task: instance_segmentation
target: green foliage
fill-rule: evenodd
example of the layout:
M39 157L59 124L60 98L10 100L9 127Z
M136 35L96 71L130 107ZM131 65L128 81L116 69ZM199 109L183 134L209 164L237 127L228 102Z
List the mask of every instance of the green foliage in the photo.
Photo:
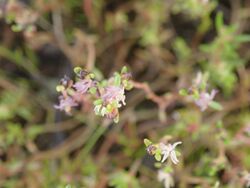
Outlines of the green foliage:
M218 36L214 40L214 41L208 44L201 45L201 50L206 53L210 55L207 62L203 62L201 63L204 68L209 71L212 81L219 86L223 88L224 93L228 95L231 94L235 86L237 79L235 72L237 68L241 66L245 63L238 53L238 50L241 44L249 41L250 35L239 35L235 36L237 32L237 25L232 25L226 26L223 22L223 17L222 13L218 13L216 17L215 23Z
M172 11L175 13L183 13L189 15L187 16L191 16L192 19L194 19L198 17L202 17L208 15L216 6L216 1L212 0L208 1L204 0L176 0L173 4L173 6Z
M176 38L173 44L173 47L178 58L180 62L181 62L185 61L189 59L191 55L191 51L189 47L187 45L185 41L181 38Z
M218 102L212 101L209 105L210 107L216 110L220 110L219 111L223 109L223 108Z
M114 187L117 188L138 188L140 187L138 182L137 179L132 176L128 173L124 171L120 171L110 176L109 185Z

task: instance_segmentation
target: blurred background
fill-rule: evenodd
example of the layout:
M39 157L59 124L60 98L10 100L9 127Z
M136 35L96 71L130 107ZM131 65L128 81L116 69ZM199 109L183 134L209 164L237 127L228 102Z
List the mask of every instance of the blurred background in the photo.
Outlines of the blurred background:
M236 188L247 187L250 182L248 171L250 167L250 52L250 0L94 0L0 0L0 188L103 188L107 187L122 188L153 188L169 187L184 188L188 187L203 188L209 187ZM224 108L220 111L208 110L201 112L194 104L181 99L173 99L162 109L148 98L143 90L134 89L126 93L126 106L121 109L119 123L115 124L95 115L92 106L76 110L69 116L55 109L53 105L58 104L56 86L65 74L74 80L73 68L79 66L95 73L100 78L109 78L115 71L119 71L126 64L137 82L147 83L153 92L159 96L177 96L180 88L189 88L198 71L209 74L209 87L218 89L216 99ZM170 135L173 141L183 141L182 145L178 146L180 164L176 165L169 163L164 175L159 178L159 166L147 152L143 142L144 137L157 142L166 135Z

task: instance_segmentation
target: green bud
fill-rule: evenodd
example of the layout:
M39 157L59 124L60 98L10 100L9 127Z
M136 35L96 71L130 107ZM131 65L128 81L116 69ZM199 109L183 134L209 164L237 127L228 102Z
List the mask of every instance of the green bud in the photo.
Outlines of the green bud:
M95 75L92 73L90 73L89 76L92 80L93 79L95 78Z
M110 104L107 105L107 110L108 112L112 111L112 105Z
M188 91L185 89L181 89L180 91L179 89L179 94L182 96L188 96Z
M96 106L102 104L103 100L102 99L98 99L94 101L94 105Z
M71 88L70 88L68 89L67 90L68 94L72 96L72 94L73 96L75 92L76 91Z
M144 139L144 143L146 147L147 147L153 143L148 139Z
M57 85L59 86L56 86L56 90L57 92L61 92L66 89L65 88L65 87L61 85Z
M115 74L114 83L116 86L120 86L121 82L121 78L120 74L116 73Z
M126 90L131 90L133 88L133 84L129 81L128 81L126 86L124 86Z
M74 69L74 73L77 74L79 74L82 70L82 68L80 67L75 67Z
M95 87L91 87L89 90L90 93L94 95L95 94L96 94L97 89Z
M128 68L125 66L124 65L121 71L122 74L124 74L128 72Z
M161 154L160 153L156 153L154 156L157 161L161 161Z
M193 95L192 95L194 99L199 99L200 95L198 90L194 90Z

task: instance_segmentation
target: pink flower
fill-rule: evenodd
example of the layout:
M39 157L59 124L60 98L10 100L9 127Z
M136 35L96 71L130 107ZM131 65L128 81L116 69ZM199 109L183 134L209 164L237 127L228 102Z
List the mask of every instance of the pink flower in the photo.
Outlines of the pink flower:
M105 88L105 91L103 95L101 96L104 102L109 103L111 103L115 101L117 102L119 106L118 107L122 106L121 105L120 103L121 101L124 106L126 104L125 101L124 88L123 87L115 86L109 86Z
M195 104L200 107L201 111L205 111L210 103L212 102L217 92L217 91L213 89L211 93L212 94L210 94L206 92L201 92L198 99L195 100Z
M89 79L83 79L85 80L81 80L75 83L73 86L76 90L78 92L82 94L85 94L88 90L89 88L94 86L94 84L93 80Z
M70 113L72 107L78 106L78 104L70 97L69 96L65 98L62 96L60 96L59 99L59 105L54 105L55 108L60 110L63 111L63 109L66 113Z

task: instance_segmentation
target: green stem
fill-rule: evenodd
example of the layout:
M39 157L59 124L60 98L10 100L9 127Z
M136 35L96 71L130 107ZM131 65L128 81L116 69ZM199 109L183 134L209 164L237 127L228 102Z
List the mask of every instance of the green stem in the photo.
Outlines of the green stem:
M82 156L86 156L91 150L94 146L98 140L100 138L107 128L107 126L99 126L92 136L91 138L90 136L90 138L86 144L85 148L83 150Z
M106 130L107 130L108 126L98 126L98 128L94 131L93 135L89 138L85 146L81 152L80 153L77 159L76 159L77 161L75 163L74 169L78 168L82 162L90 152L93 148L98 140L103 134Z

